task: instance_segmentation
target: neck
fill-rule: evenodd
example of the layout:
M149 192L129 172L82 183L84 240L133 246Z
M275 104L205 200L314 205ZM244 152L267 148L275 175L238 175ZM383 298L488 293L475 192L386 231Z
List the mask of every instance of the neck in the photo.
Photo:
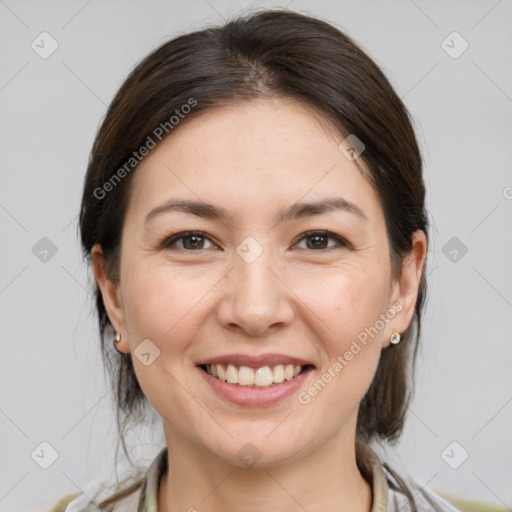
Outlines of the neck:
M159 512L197 511L206 512L218 512L228 510L236 510L240 512L258 512L265 510L295 511L302 509L311 512L347 511L354 512L370 512L372 505L372 494L371 485L361 474L356 463L355 436L347 438L340 436L332 438L319 449L291 462L266 468L242 468L228 464L190 444L187 439L166 430L168 465L168 471L163 475L159 488Z

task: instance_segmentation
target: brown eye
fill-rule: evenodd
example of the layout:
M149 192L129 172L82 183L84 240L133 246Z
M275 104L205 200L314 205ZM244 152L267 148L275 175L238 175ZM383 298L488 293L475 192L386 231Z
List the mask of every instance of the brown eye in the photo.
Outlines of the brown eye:
M209 237L202 232L198 231L188 231L175 234L167 238L160 244L161 249L185 250L189 252L194 252L203 249L207 249L212 247L205 247L205 240L214 246ZM325 251L331 249L348 247L349 245L344 239L333 233L326 231L311 231L306 233L300 238L299 242L306 241L306 249L313 250L317 252ZM334 240L338 244L329 245L329 240Z
M167 249L174 249L192 251L204 249L205 240L211 241L204 233L196 231L190 231L188 232L184 232L173 235L162 242L161 247ZM182 242L181 245L176 246L177 242Z
M315 250L320 251L331 249L337 246L327 246L329 239L338 241L338 246L347 247L348 245L342 238L330 232L326 231L312 231L304 234L300 241L306 240L306 248Z

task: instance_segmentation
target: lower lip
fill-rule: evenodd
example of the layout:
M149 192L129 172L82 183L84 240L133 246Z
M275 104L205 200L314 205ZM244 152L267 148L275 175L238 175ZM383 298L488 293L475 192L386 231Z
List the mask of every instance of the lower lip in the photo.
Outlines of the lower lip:
M207 373L202 367L197 367L202 376L218 394L235 404L246 407L261 407L270 405L278 402L297 392L312 371L313 367L309 367L296 377L288 381L273 385L267 388L250 388L228 383L220 380Z

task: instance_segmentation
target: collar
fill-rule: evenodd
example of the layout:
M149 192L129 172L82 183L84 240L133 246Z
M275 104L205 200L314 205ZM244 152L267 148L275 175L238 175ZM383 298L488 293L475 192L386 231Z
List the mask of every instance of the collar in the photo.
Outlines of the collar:
M363 476L372 486L373 501L371 512L386 512L388 503L388 485L386 475L377 454L368 446L358 440L356 442L356 458L358 466ZM148 468L142 487L138 493L138 505L137 512L158 512L158 496L159 486L161 478L168 468L167 447L164 447L158 454Z
M376 453L367 445L356 438L356 460L359 468L364 478L371 483L373 500L371 512L386 512L388 509L388 481L381 462Z

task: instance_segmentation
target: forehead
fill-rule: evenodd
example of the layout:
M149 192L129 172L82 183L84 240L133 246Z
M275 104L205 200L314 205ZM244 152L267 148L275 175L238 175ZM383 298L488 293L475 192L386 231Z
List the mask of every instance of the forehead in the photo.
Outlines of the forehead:
M293 101L273 98L240 103L207 111L187 120L158 145L141 163L135 172L129 210L139 218L156 206L172 198L177 197L220 204L236 214L244 213L261 215L267 211L273 214L274 205L278 209L300 200L314 201L329 197L341 197L356 204L371 217L382 214L377 194L361 170L367 172L361 159L356 162L348 159L338 146L343 139L327 121L303 104Z

